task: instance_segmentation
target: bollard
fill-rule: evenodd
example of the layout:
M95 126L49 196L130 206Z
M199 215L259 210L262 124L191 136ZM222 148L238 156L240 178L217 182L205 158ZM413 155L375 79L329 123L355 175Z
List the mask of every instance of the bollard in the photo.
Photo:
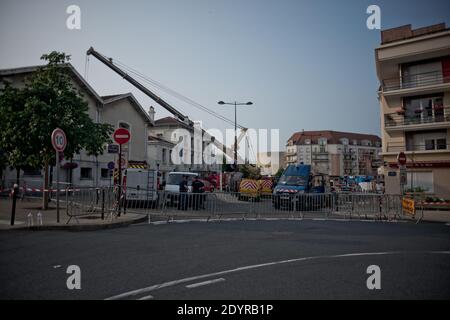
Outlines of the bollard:
M39 211L38 210L37 217L37 224L38 226L42 226L43 224L42 217L42 213Z
M105 190L106 189L102 188L102 204L101 215L101 219L104 220L105 203Z
M12 205L11 216L11 220L10 225L13 226L14 226L15 218L16 206L17 198L17 194L19 190L17 183L16 185L15 183L13 188L12 195L12 201L13 201Z
M33 217L32 212L29 212L28 216L27 214L27 225L28 227L32 227L33 225Z

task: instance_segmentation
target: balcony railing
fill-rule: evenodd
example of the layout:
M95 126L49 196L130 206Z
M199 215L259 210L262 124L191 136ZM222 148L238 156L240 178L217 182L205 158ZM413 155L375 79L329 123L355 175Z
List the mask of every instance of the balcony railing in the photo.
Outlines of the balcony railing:
M422 145L407 145L399 144L391 143L393 144L388 144L387 148L387 152L396 152L394 153L403 152L425 151L435 151L446 150L450 150L450 144L448 143L435 143L426 145L420 144Z
M446 83L450 83L450 69L445 69L441 71L437 71L422 73L408 75L401 77L390 78L382 80L383 91L385 92L403 89L417 88L425 86L436 85Z
M412 125L432 123L446 122L450 122L450 107L443 107L439 106L431 109L420 109L410 112L415 114L405 114L410 113L403 110L399 110L398 112L394 113L385 114L385 127L392 127Z

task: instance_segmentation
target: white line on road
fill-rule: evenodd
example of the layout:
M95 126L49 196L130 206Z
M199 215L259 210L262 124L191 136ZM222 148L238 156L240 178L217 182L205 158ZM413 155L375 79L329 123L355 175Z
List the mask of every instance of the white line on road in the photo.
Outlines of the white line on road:
M264 267L290 263L323 259L343 258L347 257L364 256L390 255L403 254L450 254L450 251L394 251L392 252L380 252L358 253L353 253L336 255L318 256L303 257L259 264L240 267L233 269L226 270L213 273L205 274L176 280L162 283L139 289L130 291L107 298L105 300L115 300L129 297L153 291L164 288L202 279L220 276L237 272L261 268Z
M149 296L144 296L144 297L137 299L140 300L150 300L154 298L152 295L147 295Z
M189 289L198 287L219 282L225 281L225 279L223 278L217 278L219 279L215 279L202 282L188 285L186 285L186 288L190 288Z

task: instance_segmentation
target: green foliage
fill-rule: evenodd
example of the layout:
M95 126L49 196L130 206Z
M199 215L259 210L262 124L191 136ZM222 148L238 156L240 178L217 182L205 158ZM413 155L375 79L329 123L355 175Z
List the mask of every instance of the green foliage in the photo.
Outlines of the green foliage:
M252 165L242 165L241 167L240 165L239 171L244 175L241 177L248 179L253 179L257 180L261 178L260 171L256 166Z
M91 155L98 155L102 153L104 145L110 142L110 136L113 130L109 124L95 124L88 114L88 104L84 99L82 93L73 86L68 63L70 56L56 51L44 55L40 58L47 61L47 65L39 68L30 78L26 79L24 88L15 88L6 83L4 88L0 90L0 116L2 127L0 134L0 148L6 156L8 164L14 167L42 167L53 162L55 158L50 136L53 130L58 127L66 132L67 140L67 146L64 153L66 158L72 158L74 154L84 149Z

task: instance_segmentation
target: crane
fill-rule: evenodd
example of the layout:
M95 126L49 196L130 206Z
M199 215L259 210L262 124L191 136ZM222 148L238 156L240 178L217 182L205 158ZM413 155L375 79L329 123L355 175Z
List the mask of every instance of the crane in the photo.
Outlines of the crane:
M148 96L157 103L172 114L179 120L187 124L192 127L194 126L194 123L186 116L164 100L144 86L139 82L129 75L123 70L113 63L113 58L108 58L98 52L91 46L86 53L87 55L91 55L98 59L101 62L121 76L131 84ZM231 158L233 158L234 150L227 147L206 132L202 128L202 134L207 136L213 144L226 155ZM242 128L241 132L238 138L237 143L238 145L246 135L248 128ZM238 155L239 160L242 161L242 158Z

